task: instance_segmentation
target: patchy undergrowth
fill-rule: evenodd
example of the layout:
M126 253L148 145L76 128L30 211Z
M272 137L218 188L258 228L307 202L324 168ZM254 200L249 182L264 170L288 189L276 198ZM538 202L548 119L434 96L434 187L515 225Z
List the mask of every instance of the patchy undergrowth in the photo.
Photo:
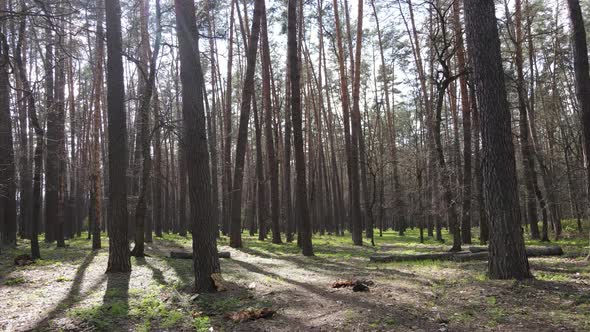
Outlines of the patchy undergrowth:
M565 249L565 257L535 258L530 260L535 279L523 282L489 280L486 275L486 262L414 261L382 264L370 263L367 257L376 253L416 253L448 250L448 246L429 238L424 244L417 243L417 230L409 230L404 237L390 231L375 239L375 248L367 240L364 247L353 246L349 236L314 236L315 257L302 257L296 244L274 244L244 235L244 249L236 250L227 247L227 238L221 237L220 249L231 252L231 259L222 259L222 271L229 291L216 294L192 294L192 261L166 258L170 250L182 248L190 251L191 239L167 234L146 246L150 257L139 259L132 258L133 270L130 274L105 274L108 249L91 252L89 240L78 238L68 241L69 247L58 249L41 241L43 259L25 267L14 267L13 257L28 251L28 243L22 240L17 248L5 248L0 260L0 331L209 331L296 331L320 330L363 331L434 331L438 330L463 331L485 330L502 331L577 331L590 330L590 268L582 256L588 251L586 237L568 233L557 243ZM277 312L272 318L234 323L227 314L243 311L259 311L269 307ZM373 281L369 292L354 292L349 288L333 289L331 283L341 280L365 279ZM527 244L543 245L527 239Z

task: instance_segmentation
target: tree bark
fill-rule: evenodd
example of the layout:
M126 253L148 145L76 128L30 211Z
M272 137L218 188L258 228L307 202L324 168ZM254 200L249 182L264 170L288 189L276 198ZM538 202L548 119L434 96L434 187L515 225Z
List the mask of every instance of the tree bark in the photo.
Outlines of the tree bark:
M22 59L23 50L22 49L23 41L25 37L26 19L23 18L19 28L19 37L15 51L15 59L18 69L18 73L24 89L24 97L26 98L29 109L28 111L30 120L30 124L35 134L36 142L34 153L33 189L32 194L32 217L31 234L30 238L31 242L31 258L36 259L41 258L38 240L38 235L42 201L41 194L41 176L43 165L43 150L44 132L39 122L37 115L35 98L30 86L27 75L25 65Z
M109 145L108 143L109 169L109 254L107 273L122 272L131 272L131 267L128 239L127 188L128 151L127 146L127 120L125 106L125 92L122 57L121 10L119 0L105 0L106 17L107 62L107 100Z
M9 47L6 37L5 23L0 23L0 33L2 37L0 40L0 240L0 244L16 245L17 218L16 211L16 182L14 150L12 132L12 122L10 108ZM4 0L0 4L0 10L6 10ZM3 19L2 15L0 15L0 19Z
M194 256L193 261L195 280L195 291L200 292L212 292L216 290L212 275L220 272L220 268L214 231L215 226L211 220L212 206L210 169L206 130L206 122L203 101L203 79L201 67L194 1L175 0L176 26L181 67L180 72L182 87L183 130L181 145L185 160L189 182L190 216L193 239L192 243Z
M490 235L488 271L489 276L494 279L525 279L531 277L522 234L517 187L514 148L512 141L511 124L506 91L504 83L504 75L501 61L500 44L493 0L465 0L465 10L467 39L474 70L474 81L477 87L477 96L480 103L482 126L484 197L490 224Z
M279 219L280 212L279 193L278 163L275 150L275 144L273 140L273 107L271 99L271 64L266 12L266 9L264 5L262 16L261 27L262 55L261 53L262 65L262 82L263 106L265 113L265 119L264 123L266 143L266 148L270 181L271 216L272 242L276 244L282 243L280 232Z
M587 182L588 187L586 190L590 200L590 67L588 57L588 50L585 27L580 5L579 0L568 0L569 13L572 29L571 29L573 44L574 68L576 87L576 95L579 103L584 141L583 140Z
M288 48L289 78L291 87L290 103L293 129L295 156L296 182L296 204L300 227L299 231L300 235L301 245L303 255L308 256L313 256L312 238L307 192L306 168L302 127L302 112L301 101L299 61L297 52L298 48L297 33L297 0L289 0L288 5Z
M254 77L256 62L256 57L260 32L260 24L262 12L262 0L256 0L254 10L254 16L252 22L252 27L250 37L248 44L246 72L243 87L238 135L233 182L233 189L231 195L231 213L230 236L230 247L239 248L242 246L241 232L241 207L245 153L246 155L248 125L251 108L252 99L254 95Z
M463 126L463 138L464 142L463 159L464 163L462 185L462 215L461 220L462 242L466 244L471 244L471 222L472 218L471 214L472 206L471 202L472 188L472 148L471 139L472 135L471 124L471 108L467 83L467 75L464 74L459 77L459 83L461 98L461 108L463 116L462 122ZM458 73L466 73L465 52L463 37L463 31L460 16L460 1L457 0L453 2L453 23L455 35L456 52Z

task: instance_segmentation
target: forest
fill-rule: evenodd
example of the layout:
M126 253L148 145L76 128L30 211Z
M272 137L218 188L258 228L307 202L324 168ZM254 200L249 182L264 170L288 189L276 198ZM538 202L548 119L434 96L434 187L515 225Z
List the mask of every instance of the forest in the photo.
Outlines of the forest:
M573 0L0 0L0 331L590 331L590 1Z

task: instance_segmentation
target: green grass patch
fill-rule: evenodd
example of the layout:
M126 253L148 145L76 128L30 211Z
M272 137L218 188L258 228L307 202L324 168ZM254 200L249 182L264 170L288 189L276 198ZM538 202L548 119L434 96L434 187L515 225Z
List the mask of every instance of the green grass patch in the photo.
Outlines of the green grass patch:
M56 282L69 282L73 280L69 278L64 276L58 276L60 277L56 278Z
M9 278L4 281L4 285L11 286L22 284L26 283L27 281L25 278L21 277L16 277L12 278Z
M546 281L550 281L565 282L570 281L570 279L568 275L561 273L550 273L542 271L536 271L534 274L535 278L541 280Z

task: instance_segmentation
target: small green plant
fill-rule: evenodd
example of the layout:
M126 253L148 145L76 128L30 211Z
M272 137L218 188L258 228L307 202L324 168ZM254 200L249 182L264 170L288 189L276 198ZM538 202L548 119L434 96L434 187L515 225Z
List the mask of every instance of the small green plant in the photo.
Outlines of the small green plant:
M193 321L192 325L196 332L204 332L208 331L211 326L209 317L205 316L198 316L194 318L193 317Z
M562 282L569 281L569 277L567 275L559 273L547 273L545 272L539 271L534 273L535 277L540 280L549 281L555 281Z
M56 280L56 282L68 282L73 280L69 278L64 276L59 276Z
M26 283L27 281L22 277L16 277L14 278L9 278L4 281L4 284L8 286L16 285Z
M81 308L70 311L69 315L87 323L100 331L105 331L113 329L115 323L118 320L126 317L129 309L127 303L121 301L117 301L107 305L106 304L93 306L89 308Z

